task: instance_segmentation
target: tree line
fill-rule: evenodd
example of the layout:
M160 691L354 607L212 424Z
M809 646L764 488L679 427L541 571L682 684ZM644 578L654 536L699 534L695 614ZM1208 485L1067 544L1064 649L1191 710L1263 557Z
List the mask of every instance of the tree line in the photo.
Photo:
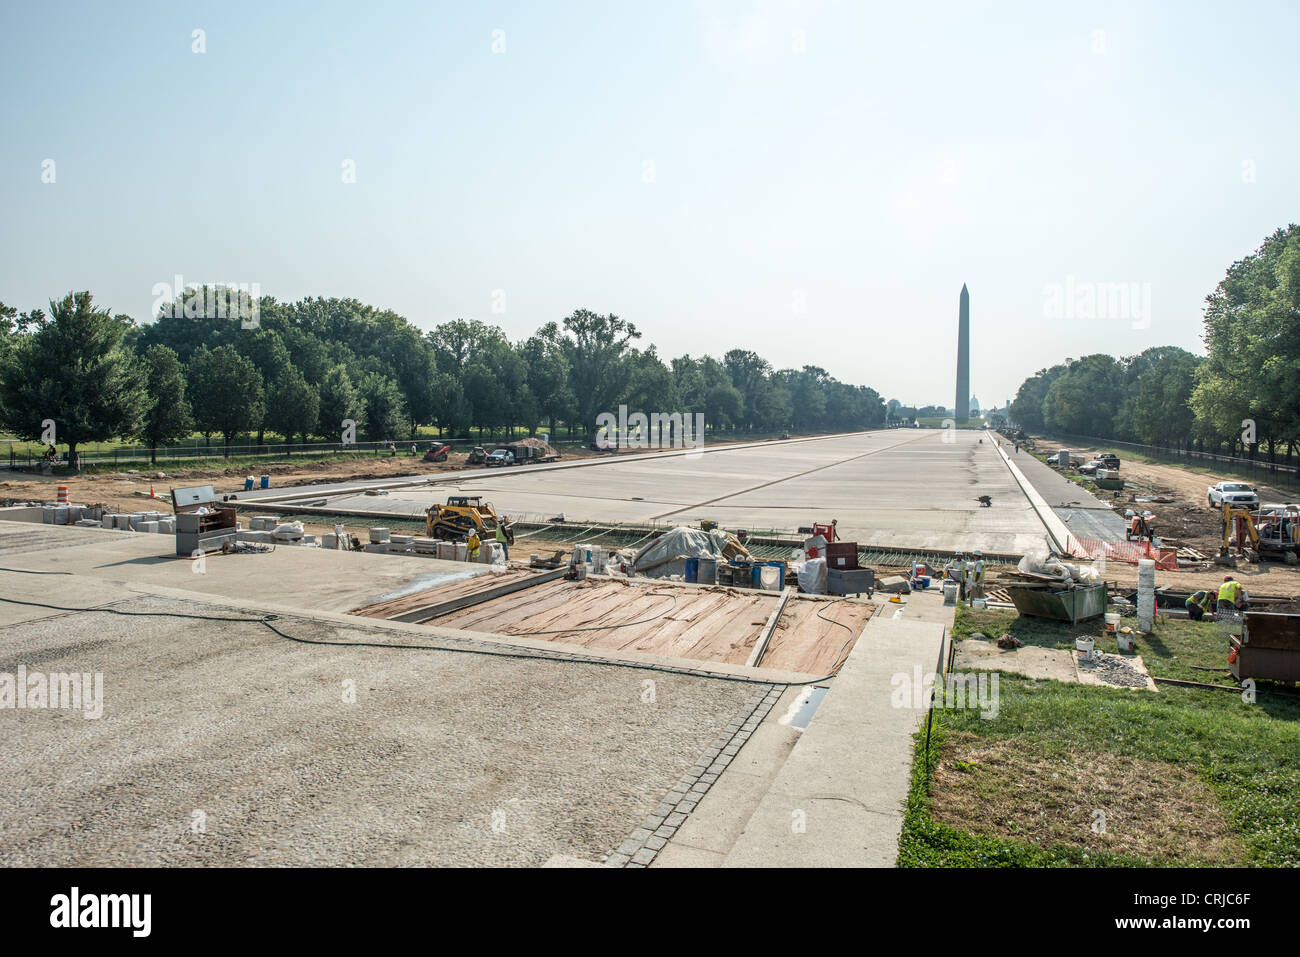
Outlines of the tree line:
M1123 359L1095 353L1041 370L1022 383L1010 408L1010 420L1024 429L1247 455L1255 459L1263 450L1274 463L1281 450L1289 462L1300 438L1300 227L1293 224L1270 235L1258 250L1232 265L1206 301L1203 337L1207 354L1201 357L1176 346L1159 346Z
M444 437L538 431L544 423L553 435L593 438L597 416L626 404L632 411L703 414L709 429L739 432L848 431L881 426L886 405L874 389L840 382L817 366L778 370L751 350L733 349L720 358L685 355L665 362L629 321L580 309L514 343L499 326L459 318L423 332L397 313L349 299L258 300L254 322L211 309L222 290L207 287L187 290L146 325L96 305L89 292L72 293L28 313L0 304L0 426L24 439L41 440L51 419L74 464L78 445L119 438L138 441L154 450L196 433L224 441L227 451L236 435L255 435L259 446L271 432L287 440L340 442L344 420L354 421L359 438L383 441L415 436L423 426L436 427Z

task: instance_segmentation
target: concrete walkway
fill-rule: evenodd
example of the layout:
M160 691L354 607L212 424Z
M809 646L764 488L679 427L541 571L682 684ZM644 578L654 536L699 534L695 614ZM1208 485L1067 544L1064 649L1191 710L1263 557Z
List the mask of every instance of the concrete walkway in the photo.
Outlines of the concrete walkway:
M936 596L911 596L925 615L890 617L887 605L871 620L808 726L798 738L731 848L715 862L723 866L779 866L803 867L894 866L912 767L913 735L924 718L928 700L917 707L894 707L896 676L903 675L910 684L916 667L926 674L935 670L947 630L941 620L951 609L931 608ZM780 747L779 734L794 734L789 727L770 729L769 739L750 743L772 749Z

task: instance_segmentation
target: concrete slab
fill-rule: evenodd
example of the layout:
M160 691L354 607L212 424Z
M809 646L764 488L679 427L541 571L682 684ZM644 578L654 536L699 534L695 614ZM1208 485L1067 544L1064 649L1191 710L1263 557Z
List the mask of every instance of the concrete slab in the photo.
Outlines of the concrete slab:
M200 565L188 557L176 557L173 538L169 536L5 522L0 522L0 568L8 563L8 552L22 551L22 567L29 571L64 572L127 585L171 587L214 596L229 596L291 604L315 610L342 611L431 586L467 572L488 573L489 566L439 560L421 556L375 554L285 546L271 553L234 555L208 554Z
M1011 460L1075 537L1111 541L1123 541L1125 528L1122 517L1113 511L1109 505L1023 450L1017 454L1003 443L1004 449L1009 453Z
M913 743L911 738L924 716L924 708L893 707L894 677L901 674L910 678L916 666L927 672L934 670L944 641L944 627L938 623L874 617L805 731L724 861L724 866L892 866L896 860L904 804L910 781Z
M954 666L957 671L976 669L997 670L1023 675L1030 678L1079 683L1079 675L1072 652L1066 650L1027 646L1016 649L1006 650L999 648L994 641L968 640L958 642Z
M543 521L563 512L569 523L693 523L709 517L729 528L770 529L792 534L815 519L838 518L842 537L866 543L920 549L973 549L1016 554L1042 546L1044 527L991 442L975 431L889 430L782 443L719 448L697 456L666 455L613 460L597 467L457 473L437 484L391 490L388 496L341 495L330 499L329 506L371 510L402 517L419 517L430 504L452 494L482 494L498 509L517 519ZM977 496L992 495L993 508L981 508Z

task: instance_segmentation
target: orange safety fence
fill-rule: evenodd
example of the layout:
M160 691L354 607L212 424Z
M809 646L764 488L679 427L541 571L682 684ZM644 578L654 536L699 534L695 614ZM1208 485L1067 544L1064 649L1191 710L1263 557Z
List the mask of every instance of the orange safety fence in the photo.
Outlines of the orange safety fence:
M1149 541L1130 542L1111 542L1093 539L1080 539L1070 534L1067 541L1067 550L1072 557L1084 557L1094 560L1100 559L1135 564L1142 559L1151 559L1155 561L1156 567L1165 570L1177 570L1176 550L1156 550Z

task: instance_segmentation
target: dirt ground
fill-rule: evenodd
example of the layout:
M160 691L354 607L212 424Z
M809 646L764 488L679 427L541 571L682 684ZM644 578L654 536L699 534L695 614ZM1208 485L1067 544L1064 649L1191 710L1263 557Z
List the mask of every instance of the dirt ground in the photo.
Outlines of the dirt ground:
M125 510L138 510L152 491L165 499L172 487L213 483L218 494L242 490L246 475L270 475L272 486L305 485L424 475L452 471L482 469L481 465L466 465L467 453L453 453L445 463L424 462L421 456L413 456L399 446L398 455L363 456L350 460L298 463L290 461L269 461L239 468L217 466L171 470L147 467L95 474L43 476L39 474L0 470L0 503L53 502L59 485L68 486L70 500L80 505L106 504ZM629 454L633 451L606 453L577 448L563 450L563 462L612 454Z
M1121 457L1121 474L1129 486L1114 499L1113 493L1101 492L1097 496L1113 503L1121 513L1125 508L1142 508L1156 514L1156 533L1160 546L1172 548L1189 547L1210 558L1217 553L1222 544L1222 520L1219 511L1207 505L1206 488L1218 480L1209 474L1165 464L1138 462ZM1177 572L1158 571L1158 584L1191 590L1220 585L1228 573L1242 582L1248 593L1275 596L1300 596L1300 568L1273 561L1252 564L1240 561L1235 568L1212 565L1180 568ZM1107 564L1103 577L1135 588L1137 580L1137 567L1113 562ZM1285 502L1294 499L1295 495L1266 485L1256 485L1262 502ZM1065 448L1070 446L1048 438L1037 443L1040 451L1045 448ZM1160 501L1138 501L1142 499L1156 499Z
M986 741L961 733L946 743L934 773L931 807L935 820L979 834L1020 841L1027 837L1045 845L1059 844L1156 860L1190 861L1223 865L1239 861L1243 852L1229 819L1208 787L1192 771L1174 764L1144 761L1113 753L1076 754L1067 758L1041 753L1022 739ZM1096 808L1107 808L1108 826L1100 831L1093 826Z

